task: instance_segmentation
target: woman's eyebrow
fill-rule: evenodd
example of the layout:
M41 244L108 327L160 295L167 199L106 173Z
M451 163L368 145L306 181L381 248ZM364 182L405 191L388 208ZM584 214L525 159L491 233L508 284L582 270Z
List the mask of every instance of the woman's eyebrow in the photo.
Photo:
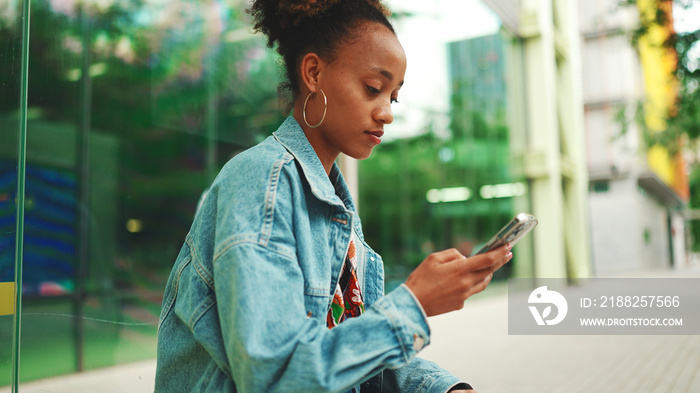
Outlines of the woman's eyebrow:
M390 81L394 81L394 75L389 71L380 67L373 67L372 70L379 73L384 76L384 77ZM399 86L402 86L404 84L404 80L399 83Z

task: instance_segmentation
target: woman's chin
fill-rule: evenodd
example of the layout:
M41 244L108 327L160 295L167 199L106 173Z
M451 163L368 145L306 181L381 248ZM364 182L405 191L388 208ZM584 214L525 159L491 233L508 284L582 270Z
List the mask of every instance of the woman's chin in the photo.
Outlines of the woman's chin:
M370 157L372 153L373 149L371 149L367 151L348 153L346 153L346 155L357 160L364 160Z

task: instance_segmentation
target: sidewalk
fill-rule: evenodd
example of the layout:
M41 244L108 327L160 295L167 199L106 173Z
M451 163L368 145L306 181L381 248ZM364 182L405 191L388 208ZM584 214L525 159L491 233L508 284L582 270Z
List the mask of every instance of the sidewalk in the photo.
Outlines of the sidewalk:
M126 393L153 392L155 381L155 373L156 361L156 359L81 373L55 377L27 383L20 384L19 393ZM11 387L0 388L0 393L11 393Z
M507 331L507 296L501 295L493 298L477 300L461 311L431 319L432 343L421 353L421 357L435 361L456 375L472 384L481 393L576 393L581 392L614 393L640 392L655 393L669 393L700 392L700 336L508 336Z
M420 355L439 364L470 383L481 393L577 393L581 392L614 393L640 392L653 393L682 393L700 392L700 336L509 336L507 332L507 296L504 285L490 285L488 293L469 300L463 310L445 315L431 318L432 342ZM19 391L23 393L119 393L152 392L155 378L155 360L22 384ZM638 277L700 277L700 272L670 272L634 275ZM10 388L0 388L0 393L10 393Z
M419 356L434 361L473 385L479 393L577 393L581 392L614 393L642 392L651 393L700 393L700 336L509 336L507 332L508 312L507 293L469 301L462 311L431 318L432 342ZM633 277L700 277L700 270L680 272L674 271L635 273Z

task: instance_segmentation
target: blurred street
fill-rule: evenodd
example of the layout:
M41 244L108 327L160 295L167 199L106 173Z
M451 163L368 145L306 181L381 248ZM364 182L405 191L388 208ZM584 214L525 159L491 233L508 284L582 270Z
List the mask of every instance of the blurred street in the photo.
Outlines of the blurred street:
M700 336L509 336L507 332L507 296L505 283L494 283L486 292L471 299L461 311L430 319L432 331L432 343L419 356L435 361L456 375L468 381L481 393L573 393L582 392L613 393L630 392L669 393L700 392ZM48 379L21 385L21 393L127 393L152 391L155 377L155 360L151 360L100 370ZM632 275L634 277L700 277L700 269L681 272L652 272ZM0 393L10 393L10 388L0 388Z
M21 384L18 392L25 393L111 393L122 393L153 392L155 377L156 360L144 361L76 374L69 374L57 377ZM11 387L0 388L0 393L11 393Z
M435 361L453 373L469 382L479 393L576 393L580 392L617 393L635 392L668 393L700 392L700 336L509 336L507 332L507 315L508 307L506 294L472 300L463 310L431 319L432 344L421 353L422 357Z

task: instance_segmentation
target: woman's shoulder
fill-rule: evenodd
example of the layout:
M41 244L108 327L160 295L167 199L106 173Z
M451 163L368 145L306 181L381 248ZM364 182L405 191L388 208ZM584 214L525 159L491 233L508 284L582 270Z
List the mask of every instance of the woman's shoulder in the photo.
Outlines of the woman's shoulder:
M255 188L255 185L264 185L269 184L271 178L298 172L295 164L293 164L294 156L277 141L274 137L270 136L262 142L242 152L235 156L226 163L215 180L216 183L239 189L248 189Z

